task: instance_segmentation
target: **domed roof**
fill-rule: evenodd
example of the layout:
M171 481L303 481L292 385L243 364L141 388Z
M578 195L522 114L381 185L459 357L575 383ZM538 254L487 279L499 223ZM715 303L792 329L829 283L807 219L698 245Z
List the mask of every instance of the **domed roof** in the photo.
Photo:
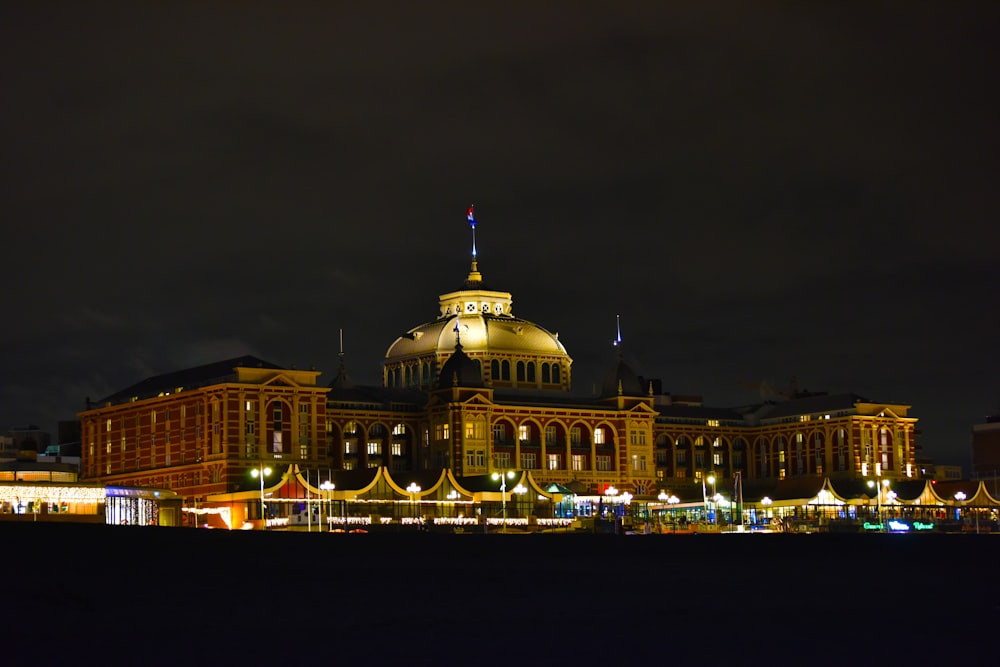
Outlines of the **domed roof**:
M463 387L483 387L481 368L480 365L466 355L460 342L457 341L454 347L454 352L442 366L438 384L438 388Z
M465 350L479 352L528 352L535 354L567 356L566 350L559 340L557 335L532 322L511 316L499 317L487 314L476 314L446 317L414 327L391 345L386 354L386 361L438 353L450 353L453 347L453 335L457 327Z
M545 384L569 388L571 359L557 335L536 324L513 315L511 293L487 289L480 272L473 243L472 265L462 289L439 295L439 312L436 319L409 329L389 346L384 361L387 386L425 386L429 379L436 377L445 382L452 382L442 367L453 354L456 333L460 339L463 353L480 368L479 381L494 386L505 383L518 388L530 388ZM510 362L525 363L526 377L511 379L510 375ZM492 377L494 363L502 364L501 377Z

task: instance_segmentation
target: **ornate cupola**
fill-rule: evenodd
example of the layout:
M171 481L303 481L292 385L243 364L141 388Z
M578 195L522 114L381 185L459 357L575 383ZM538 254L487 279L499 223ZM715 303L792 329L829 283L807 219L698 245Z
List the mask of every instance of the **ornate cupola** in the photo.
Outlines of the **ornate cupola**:
M570 389L570 369L572 361L557 335L536 324L513 315L511 293L487 289L478 265L474 212L470 206L468 217L472 232L472 257L470 270L461 289L440 295L438 318L407 330L389 346L384 361L384 384L388 387L434 388L442 381L451 382L443 376L443 365L456 351L452 335L457 332L461 340L461 351L471 361L479 365L482 385L495 388L566 391Z

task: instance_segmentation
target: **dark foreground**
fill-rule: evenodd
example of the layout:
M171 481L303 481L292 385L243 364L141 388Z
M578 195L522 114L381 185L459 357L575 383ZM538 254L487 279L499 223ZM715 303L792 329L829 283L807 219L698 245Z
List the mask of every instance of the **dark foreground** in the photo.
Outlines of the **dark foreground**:
M900 660L1000 662L1000 535L706 535L690 536L369 534L365 535L265 533L46 524L0 525L8 566L3 589L3 664L294 665L354 664L527 665L591 665L602 667L643 664L898 665Z

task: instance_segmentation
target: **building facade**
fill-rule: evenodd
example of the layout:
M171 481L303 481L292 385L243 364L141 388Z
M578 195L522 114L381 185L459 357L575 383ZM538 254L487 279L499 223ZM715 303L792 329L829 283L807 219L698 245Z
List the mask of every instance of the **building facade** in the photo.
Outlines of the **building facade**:
M528 472L539 487L556 484L582 494L602 494L611 488L650 499L667 488L702 487L708 474L720 479L903 479L917 476L915 426L907 405L874 401L855 395L793 394L786 400L733 408L708 407L698 398L662 393L660 381L642 377L624 362L620 338L601 389L588 396L571 392L572 360L558 335L514 314L511 294L486 288L475 258L462 289L439 295L437 316L393 341L386 351L382 386L355 386L343 362L328 387L317 384L320 371L283 368L253 357L242 357L150 378L90 405L81 414L82 478L107 484L174 489L192 509L244 488L250 473L266 465L294 465L309 478L311 471L356 471L382 468L390 473L447 470L459 480L509 471Z

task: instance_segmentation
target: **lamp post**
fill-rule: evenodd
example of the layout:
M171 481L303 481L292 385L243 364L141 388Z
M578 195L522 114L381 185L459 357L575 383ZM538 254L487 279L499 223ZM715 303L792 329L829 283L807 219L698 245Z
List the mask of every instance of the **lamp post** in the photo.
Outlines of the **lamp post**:
M977 536L980 532L979 521L979 512L976 507L972 507L975 519L975 526ZM967 497L965 493L960 491L955 494L955 498L962 504L966 499Z
M761 505L765 520L770 518L767 515L773 502L771 498L765 495L761 500Z
M335 485L327 479L320 486L321 490L325 491L327 496L327 522L331 524L330 528L332 531L331 508L331 492L335 489Z
M417 494L419 494L421 490L421 487L415 483L411 483L405 490L411 494L411 515L416 516L416 504Z
M710 523L708 515L708 495L705 486L706 481L712 488L712 496L716 496L716 479L714 473L710 473L705 479L703 483L703 509L705 516L705 520Z
M506 512L506 480L515 478L515 474L512 470L505 473L501 472L494 472L491 476L493 480L500 480L500 487L502 498L502 518L503 522L502 527L502 532L506 532L507 515Z
M261 462L258 468L251 469L251 475L255 478L259 478L260 482L260 499L261 507L262 529L267 530L267 520L265 511L264 478L270 475L273 470L269 467L265 467L262 462Z
M963 491L959 491L954 494L954 497L958 506L958 518L961 522L961 508L963 503L967 497Z
M887 490L890 483L888 479L883 479L880 484L875 480L868 480L868 486L875 489L876 495L876 516L878 521L879 531L884 530L881 513L881 498L883 490L883 486Z

